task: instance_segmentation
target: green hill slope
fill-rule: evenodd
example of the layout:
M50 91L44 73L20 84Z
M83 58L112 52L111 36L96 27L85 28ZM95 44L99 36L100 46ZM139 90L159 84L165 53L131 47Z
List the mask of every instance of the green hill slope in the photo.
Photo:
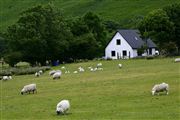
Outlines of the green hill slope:
M55 6L63 11L66 16L70 16L72 17L81 15L87 12L88 11L93 11L98 14L100 15L100 17L106 20L111 20L119 22L122 25L127 26L128 22L132 19L137 16L142 16L146 15L149 11L160 8L164 7L164 6L179 2L180 2L179 0L15 0L1 0L1 4L0 25L0 30L4 30L10 25L16 22L18 18L20 12L30 7L34 6L38 4L46 4L50 2L54 4L54 6Z

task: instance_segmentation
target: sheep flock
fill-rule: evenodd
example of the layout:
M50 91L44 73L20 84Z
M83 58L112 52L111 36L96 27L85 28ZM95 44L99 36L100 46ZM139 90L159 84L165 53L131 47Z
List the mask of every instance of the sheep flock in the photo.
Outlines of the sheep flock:
M76 67L78 68L71 71L65 66L63 66L59 69L61 70L53 70L49 71L49 76L54 80L62 79L62 74L69 74L71 73L76 74L80 73L83 74L83 73L88 71L90 72L103 71L104 69L104 67L102 63L98 63L95 65L89 66L86 68L82 66ZM57 103L56 108L56 114L58 115L62 114L66 114L67 112L70 108L70 104L69 100L61 100L61 101ZM169 86L168 84L163 82L164 83L159 84L155 84L152 88L151 92L153 96L155 95L159 95L160 92L165 92L167 96L169 92ZM26 93L30 94L32 91L33 95L35 93L37 93L37 88L36 83L31 83L33 84L28 84L24 86L20 92L23 96ZM34 73L35 78L36 77L39 77L43 75L45 73L41 70ZM3 76L2 79L4 81L11 80L12 78L12 76ZM124 66L120 63L116 65L119 67L117 68L121 69L123 68L124 70ZM175 62L180 62L180 59L175 59Z

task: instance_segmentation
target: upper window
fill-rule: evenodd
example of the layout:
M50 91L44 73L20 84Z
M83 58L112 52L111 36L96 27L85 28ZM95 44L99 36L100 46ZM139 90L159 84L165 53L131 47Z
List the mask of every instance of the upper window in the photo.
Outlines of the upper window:
M121 45L121 40L119 39L117 39L116 42L117 45Z

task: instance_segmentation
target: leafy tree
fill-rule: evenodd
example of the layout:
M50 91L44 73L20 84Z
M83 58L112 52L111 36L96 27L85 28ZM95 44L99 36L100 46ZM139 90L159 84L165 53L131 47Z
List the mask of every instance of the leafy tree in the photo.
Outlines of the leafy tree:
M77 59L94 59L92 58L97 57L98 53L97 55L98 46L97 42L94 37L92 33L86 33L88 34L84 34L75 38L72 42L71 40L71 49L70 54L71 52L71 56L74 60Z
M176 4L178 3L171 5L164 8L164 9L166 12L170 20L170 21L174 23L175 31L174 38L173 36L173 41L172 42L176 43L176 45L178 48L180 52L180 4Z
M69 46L68 41L70 40L71 34L70 30L67 26L63 16L60 12L51 5L50 4L45 6L39 5L29 9L21 13L21 15L17 23L9 27L8 30L9 45L11 50L21 52L22 56L22 60L25 61L29 62L33 65L36 61L42 63L40 64L44 64L47 59L50 60L55 60L64 58L65 54L65 53L68 49Z
M83 17L84 22L85 22L88 27L88 28L90 31L91 32L92 32L94 36L101 48L101 49L105 50L104 49L106 45L106 35L105 28L102 21L101 20L97 15L91 12L86 13Z
M148 37L153 38L151 39L155 41L154 42L158 45L160 49L164 49L165 45L165 44L169 43L172 39L174 34L174 26L173 22L171 22L165 11L161 9L160 9L153 11L148 14L140 23L139 25L139 29L141 33L141 35L144 35L145 32L147 38Z
M5 38L4 37L0 37L0 58L4 56L2 55L4 55L6 50L7 50L7 42Z
M14 67L14 65L18 63L20 60L21 62L22 56L21 52L16 52L18 51L14 52L13 51L8 54L4 56L5 62L9 64L10 66Z
M70 40L70 46L69 57L73 58L74 59L93 59L91 58L102 56L103 51L105 46L106 35L104 26L103 26L102 22L99 17L95 14L91 12L89 12L82 17L80 17L70 22L71 31L73 35L73 38L71 42Z

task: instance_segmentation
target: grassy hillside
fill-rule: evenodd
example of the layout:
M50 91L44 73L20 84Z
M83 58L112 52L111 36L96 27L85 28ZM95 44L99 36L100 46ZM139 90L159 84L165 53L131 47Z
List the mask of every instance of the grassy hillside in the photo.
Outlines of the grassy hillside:
M118 22L124 26L125 27L129 27L132 25L128 25L131 19L133 19L137 17L137 16L141 16L145 15L150 11L154 10L155 9L161 8L167 5L169 5L176 2L179 2L179 0L1 0L1 4L0 25L0 30L4 30L10 25L16 22L18 18L19 13L24 10L35 5L40 4L46 4L50 2L60 9L64 12L66 16L78 16L83 14L87 12L88 11L93 11L100 15L103 19L108 20L113 20Z
M74 73L67 74L63 74L62 78L58 80L54 80L49 76L47 72L37 79L34 75L13 76L13 80L5 81L0 81L1 90L0 91L1 99L0 118L3 120L10 120L14 119L21 120L59 120L57 119L66 120L140 120L180 120L180 111L179 107L180 99L179 100L180 92L179 69L180 63L174 63L173 59L166 59L144 60L127 60L105 61L101 61L103 65L104 70L102 71L93 72L87 71L88 66L94 66L100 61L92 61L84 63L70 64L64 65L71 71L75 71L80 65L86 69L85 73L72 74ZM154 84L164 82L170 84L170 90L169 95L151 96L151 90ZM71 108L68 113L68 115L61 116L57 116L55 112L56 104L63 99L69 99L71 104ZM20 95L20 91L24 85L28 84L31 83L37 83L38 94ZM123 69L118 69L118 63L123 63ZM60 66L59 66L52 69L60 69Z

